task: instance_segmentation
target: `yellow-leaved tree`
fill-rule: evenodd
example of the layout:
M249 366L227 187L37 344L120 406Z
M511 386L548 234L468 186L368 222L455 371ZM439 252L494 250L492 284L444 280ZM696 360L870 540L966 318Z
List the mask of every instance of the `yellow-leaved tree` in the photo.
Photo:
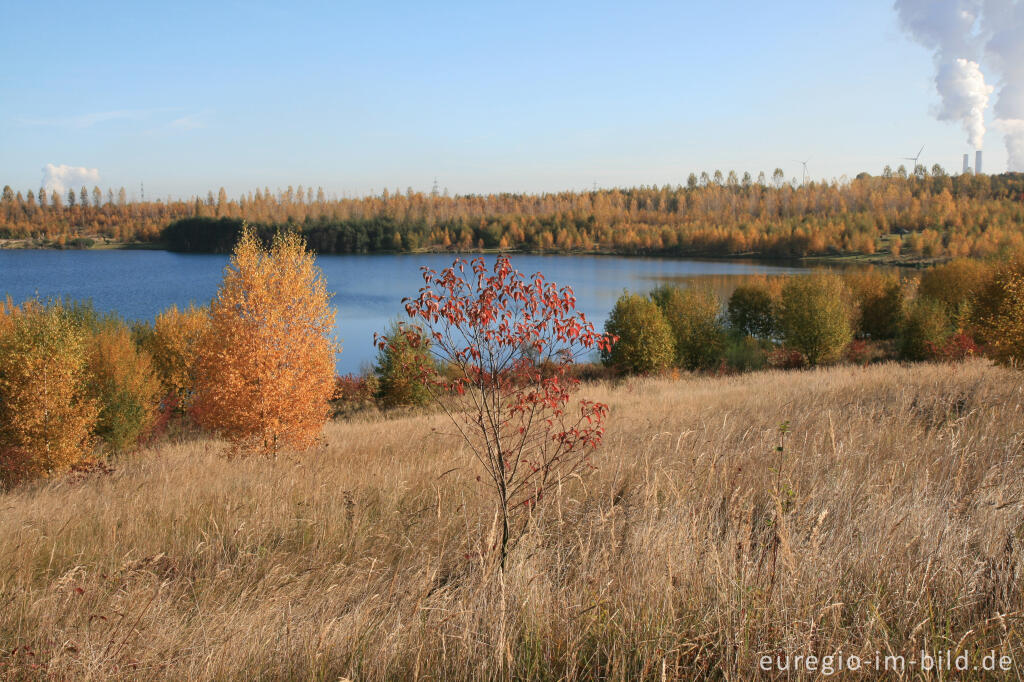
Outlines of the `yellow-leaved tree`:
M60 304L43 305L30 300L18 308L5 304L0 325L0 482L8 485L23 479L60 473L89 456L93 445L92 431L98 415L97 403L86 394L87 347L83 333Z
M997 269L994 276L977 294L973 309L974 329L992 357L1002 364L1024 368L1024 260L1018 260L1003 264Z
M175 304L157 315L151 328L147 325L136 329L140 345L149 353L165 394L182 411L188 408L196 381L196 368L200 344L210 327L209 311L204 307L191 306L180 311Z
M329 401L334 390L336 343L332 335L335 317L324 279L300 235L279 232L268 251L251 230L245 230L237 243L220 288L210 307L210 326L200 345L193 413L199 423L231 440L236 452L244 446L275 455L281 448L304 449L315 444L330 413Z

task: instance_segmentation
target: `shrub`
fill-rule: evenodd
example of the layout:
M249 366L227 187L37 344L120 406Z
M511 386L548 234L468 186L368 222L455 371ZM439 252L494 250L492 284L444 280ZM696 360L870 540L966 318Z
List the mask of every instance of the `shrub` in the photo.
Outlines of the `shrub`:
M791 348L781 347L775 349L768 354L767 358L767 362L770 367L777 369L783 369L788 370L805 368L808 363L804 354L797 350Z
M852 337L849 305L847 301L848 293L841 279L835 275L822 273L790 277L782 289L778 317L783 338L788 347L803 354L810 365L824 364L837 360Z
M572 377L582 382L588 382L611 381L617 377L614 369L598 362L578 362L569 369Z
M898 351L900 359L916 361L928 360L934 358L934 349L944 345L951 332L950 323L945 306L939 301L929 298L919 298L911 304L898 340Z
M968 334L962 331L958 331L950 336L941 346L931 346L931 354L935 359L947 362L962 362L968 358L979 354L980 350L973 338Z
M903 321L904 307L904 294L903 285L895 275L885 274L874 268L850 273L845 276L846 285L850 289L856 311L856 332L859 337L879 340L896 338Z
M881 341L862 339L854 339L844 351L844 359L852 364L867 365L872 363L886 361L895 357L895 342L891 340Z
M90 339L87 366L87 393L97 401L99 412L95 432L116 451L124 450L136 444L147 429L154 423L161 394L161 387L148 354L137 347L125 325L108 323L93 331Z
M576 358L595 349L607 351L615 340L594 330L593 324L575 312L575 298L570 289L547 282L539 272L528 279L512 268L508 258L498 256L490 274L482 257L471 261L471 273L466 272L467 263L459 258L440 273L423 268L424 286L416 298L405 300L408 316L425 327L423 331L407 328L407 339L413 343L424 334L432 340L435 357L454 369L454 377L440 371L431 363L423 366L423 379L431 383L431 394L451 419L483 470L483 478L494 498L502 535L497 550L502 570L510 547L549 488L589 468L589 454L601 441L608 406L583 399L570 409L570 397L578 382L567 373ZM396 342L394 335L377 340L382 347Z
M620 371L632 373L647 373L663 370L673 363L675 354L672 329L658 305L647 297L626 293L618 299L605 324L605 332L619 340L613 346L602 351L601 357L604 364Z
M331 399L333 417L359 411L375 404L375 399L379 390L376 375L364 376L352 374L347 374L336 377L334 390Z
M409 325L399 322L394 322L384 337L378 339L378 354L374 371L378 380L378 396L381 406L388 408L403 406L421 406L427 404L431 398L428 385L422 381L422 369L432 363L432 358L429 340ZM380 339L387 341L381 345Z
M858 326L862 334L872 339L879 340L893 339L897 336L902 325L905 307L904 288L900 281L890 281L878 295L862 301L859 312Z
M971 315L971 308L976 297L991 279L994 273L991 266L980 261L967 259L961 259L948 262L925 270L921 275L918 288L918 297L931 299L942 303L952 324L960 329L968 324Z
M190 306L183 311L173 306L157 315L153 325L139 325L134 330L138 344L149 353L165 397L165 409L172 405L180 412L186 410L192 398L196 381L195 374L200 342L210 327L209 310L205 307Z
M268 252L252 231L245 231L238 242L210 310L210 327L200 343L193 413L201 425L229 438L235 451L246 445L274 455L283 447L301 449L314 445L330 413L329 401L334 391L336 345L331 337L335 316L324 280L300 236L293 233L278 233Z
M9 485L21 479L60 473L91 455L93 441L92 433L98 411L95 401L88 397L85 390L86 366L86 345L81 331L60 304L45 306L32 301L18 308L6 308L0 341L0 482Z
M725 361L731 369L742 372L749 371L754 371L764 368L767 363L767 357L768 351L765 346L765 342L748 335L736 334L729 335L725 349Z
M770 339L776 333L776 324L773 298L768 286L762 283L746 283L737 287L730 297L728 304L728 316L730 327L743 335L763 339Z
M1024 260L1001 265L993 277L978 293L972 318L980 340L986 347L987 352L1000 363L1020 366L1024 361Z
M14 322L14 317L18 310L17 306L15 306L10 296L7 296L4 301L0 301L0 340L9 331L13 328Z
M62 305L73 322L80 328L87 347L86 388L89 396L97 401L99 413L95 431L114 451L124 450L136 444L145 431L154 423L161 394L161 387L148 353L140 348L122 319L115 314L101 314L88 302L65 301Z
M708 288L681 288L677 286L662 286L652 292L651 297L661 310L672 331L675 351L674 360L676 366L688 370L711 369L719 365L724 355L725 345L725 331L721 316L721 303L714 291Z

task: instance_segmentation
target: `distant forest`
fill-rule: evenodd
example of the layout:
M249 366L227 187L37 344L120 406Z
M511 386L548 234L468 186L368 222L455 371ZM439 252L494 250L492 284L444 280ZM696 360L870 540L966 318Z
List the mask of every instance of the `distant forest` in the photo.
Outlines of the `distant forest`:
M322 189L291 187L275 192L265 188L231 200L224 190L188 200L127 201L125 190L103 192L97 187L61 194L43 189L23 193L4 187L0 207L0 237L53 246L88 245L90 238L125 243L150 243L181 251L228 252L244 220L266 235L281 228L300 229L315 252L328 253L506 250L666 255L792 257L843 255L875 255L907 260L972 256L981 258L1024 250L1024 173L951 176L935 165L930 171L919 165L913 174L902 169L835 182L790 183L778 168L771 176L715 172L690 175L685 185L538 194L459 195L388 191L361 198L328 198Z

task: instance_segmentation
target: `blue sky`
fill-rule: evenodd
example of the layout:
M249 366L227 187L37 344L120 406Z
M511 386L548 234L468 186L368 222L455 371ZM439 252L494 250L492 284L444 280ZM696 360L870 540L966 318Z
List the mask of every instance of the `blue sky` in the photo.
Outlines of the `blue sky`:
M439 2L221 3L7 3L0 59L0 182L22 190L38 188L45 163L98 168L101 188L125 186L132 195L144 181L147 196L187 196L224 186L232 196L257 187L320 186L339 197L388 188L428 190L435 178L452 192L539 191L685 182L688 172L785 170L788 177L799 177L802 158L816 179L878 171L925 146L922 161L958 172L966 137L957 125L935 121L932 56L901 33L891 1L485 3ZM991 129L986 139L986 171L1006 168L1000 136Z

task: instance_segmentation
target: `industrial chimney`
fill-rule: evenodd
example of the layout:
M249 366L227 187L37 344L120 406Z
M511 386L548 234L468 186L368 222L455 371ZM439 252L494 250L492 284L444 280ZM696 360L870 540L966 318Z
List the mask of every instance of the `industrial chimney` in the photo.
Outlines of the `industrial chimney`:
M970 169L969 164L969 154L965 153L963 155L963 167L962 171L964 174L968 173Z
M982 151L977 149L975 157L975 174L979 176L982 172Z

